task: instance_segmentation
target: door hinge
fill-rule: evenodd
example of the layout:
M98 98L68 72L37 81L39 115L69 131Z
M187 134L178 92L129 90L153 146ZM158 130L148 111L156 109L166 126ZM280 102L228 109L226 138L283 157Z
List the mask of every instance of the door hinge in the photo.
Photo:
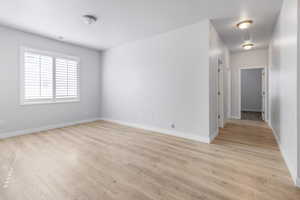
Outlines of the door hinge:
M221 95L221 92L218 92L218 95Z
M219 114L218 117L219 120L221 118Z
M221 72L221 69L218 69L218 72Z

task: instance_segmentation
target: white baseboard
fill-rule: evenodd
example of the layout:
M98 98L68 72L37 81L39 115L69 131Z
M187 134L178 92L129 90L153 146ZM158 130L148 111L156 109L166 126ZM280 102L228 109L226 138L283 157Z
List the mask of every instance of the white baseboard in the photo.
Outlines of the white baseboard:
M262 110L260 109L243 109L240 111L251 112L262 112Z
M23 135L30 134L43 131L59 128L61 128L74 125L91 122L96 121L101 119L97 118L93 118L91 119L83 120L71 122L64 123L52 125L42 127L27 129L15 131L3 133L0 133L0 139L3 139L18 136Z
M232 116L229 118L234 119L241 119L241 117L239 116Z
M282 147L280 143L280 141L276 132L273 128L269 121L268 122L269 127L272 129L272 132L275 138L278 145L283 158L286 164L291 176L293 181L295 185L295 186L300 187L300 179L297 175L297 168L294 167L288 158L287 154L286 153Z
M126 122L118 120L111 119L105 118L101 118L101 120L123 125L132 127L146 130L160 133L174 136L183 138L197 141L210 144L209 143L212 141L210 137L207 137L199 136L195 133L190 133L173 130L160 128L155 127L141 124Z

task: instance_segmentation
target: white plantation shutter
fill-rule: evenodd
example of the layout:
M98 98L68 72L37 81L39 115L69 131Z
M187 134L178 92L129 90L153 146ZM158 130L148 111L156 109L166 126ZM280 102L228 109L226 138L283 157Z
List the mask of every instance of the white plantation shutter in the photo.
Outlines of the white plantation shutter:
M21 75L22 82L21 89L21 104L42 103L51 103L67 101L79 101L79 59L73 57L67 56L56 56L59 54L52 53L29 49L22 49L22 53L23 57L22 61L21 70L22 74Z
M24 55L24 80L25 96L25 100L44 99L49 99L53 98L53 60L51 57L27 52Z
M76 98L78 95L78 78L79 80L78 73L78 62L76 61L66 59L58 58L56 60L56 98Z

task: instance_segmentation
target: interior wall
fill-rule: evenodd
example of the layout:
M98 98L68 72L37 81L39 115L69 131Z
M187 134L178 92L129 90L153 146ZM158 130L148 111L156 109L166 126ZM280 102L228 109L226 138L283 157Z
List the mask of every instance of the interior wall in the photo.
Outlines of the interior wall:
M210 133L212 134L212 138L216 136L218 132L218 107L220 107L220 117L226 121L226 113L228 113L228 106L227 102L229 93L226 86L226 82L227 78L225 76L228 68L227 64L228 60L227 54L228 50L225 46L212 24L210 24L210 49L209 53L210 61L209 65L210 73L210 91L209 89L210 97L210 105L209 103L210 109ZM218 98L218 90L221 93L220 98L222 98L222 104L219 105ZM219 88L217 83L220 81L222 86ZM219 66L217 61L220 60L222 64ZM220 73L220 77L218 81L218 73ZM218 72L218 66L220 67L220 72Z
M241 111L246 111L261 112L262 110L262 69L247 69L241 71Z
M230 51L225 46L225 65L223 71L224 72L223 75L224 76L223 80L224 84L224 119L227 120L231 118L231 76L230 59Z
M297 53L298 53L297 59L298 69L297 67L298 74L297 78L298 84L297 83L298 93L298 98L297 96L298 102L297 100L298 104L297 108L298 112L298 128L297 126L298 132L298 145L297 143L298 151L298 173L297 177L298 177L296 181L297 186L300 187L300 68L299 70L300 64L300 29L300 4L299 0L298 1L298 11L297 9L298 19L297 23L298 25L298 38L297 36L298 49Z
M239 110L239 98L240 94L239 85L239 72L241 67L261 67L259 66L267 67L268 65L268 50L266 49L260 49L256 50L246 51L231 53L230 59L231 75L231 112L232 118L239 118L240 115Z
M18 31L4 27L0 27L0 78L1 84L0 97L0 135L20 130L38 128L46 126L85 120L99 117L100 113L99 100L100 102L99 81L100 74L99 65L99 52L48 39L31 34ZM81 70L81 85L80 89L81 97L81 102L52 104L28 105L20 105L20 46L29 47L42 50L61 53L79 57L81 60L80 66Z
M299 144L297 144L298 137L297 122L297 107L299 99L297 99L297 69L298 65L297 56L298 38L297 40L298 32L298 15L297 17L298 0L285 0L274 32L273 38L270 44L270 60L269 77L270 93L269 97L270 105L270 124L273 129L276 136L282 153L294 180L296 182L298 164L297 157Z
M209 21L206 20L198 23L142 40L126 44L106 51L103 56L101 91L101 104L102 118L137 126L161 131L199 140L206 140L209 136L209 59L208 55L209 47Z

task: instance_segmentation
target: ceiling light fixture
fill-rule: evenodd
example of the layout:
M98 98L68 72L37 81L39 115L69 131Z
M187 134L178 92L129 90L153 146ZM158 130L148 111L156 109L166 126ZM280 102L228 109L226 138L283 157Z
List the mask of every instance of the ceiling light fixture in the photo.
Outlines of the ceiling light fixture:
M237 27L238 28L242 30L247 29L253 24L253 20L245 20L240 22L236 25Z
M245 43L242 45L242 46L244 50L251 50L254 46L254 44L249 42Z
M88 24L91 25L89 24L93 24L97 21L97 17L93 15L83 15L83 17L84 23Z

